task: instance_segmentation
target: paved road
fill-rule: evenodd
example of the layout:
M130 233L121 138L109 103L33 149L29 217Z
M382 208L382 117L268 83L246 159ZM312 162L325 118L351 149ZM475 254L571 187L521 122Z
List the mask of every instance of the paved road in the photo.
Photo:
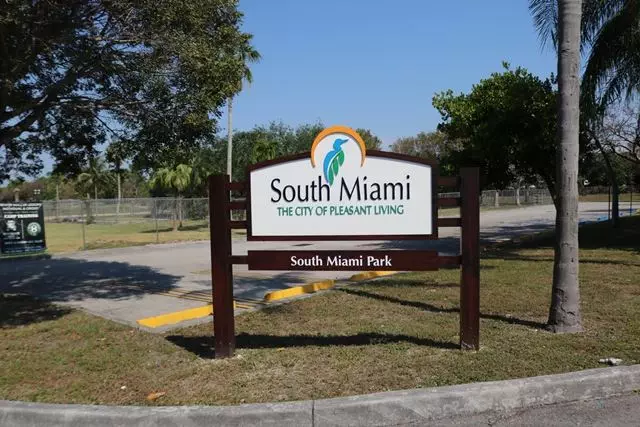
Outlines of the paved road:
M490 426L494 427L517 426L556 426L561 427L578 426L611 427L636 426L640 425L640 394L566 404L551 405L528 409L513 413L489 413L471 417L440 420L431 424L441 426Z
M0 262L0 292L24 292L81 308L107 318L132 325L139 319L202 306L210 302L211 283L210 276L209 242L194 242L90 251L56 256L48 260ZM239 237L233 241L233 254L246 254L247 249L380 249L423 248L436 249L443 253L457 253L459 246L459 229L445 228L440 230L440 241L342 242L269 242L249 243ZM481 212L481 238L484 242L505 240L516 236L553 228L555 210L553 206L534 206L518 209L489 210ZM326 278L347 279L352 272L248 272L245 266L234 266L234 294L239 301L253 307L269 290L280 289ZM582 203L580 207L580 220L594 220L607 214L607 203ZM208 320L206 319L179 324L181 326ZM174 326L154 329L163 331Z

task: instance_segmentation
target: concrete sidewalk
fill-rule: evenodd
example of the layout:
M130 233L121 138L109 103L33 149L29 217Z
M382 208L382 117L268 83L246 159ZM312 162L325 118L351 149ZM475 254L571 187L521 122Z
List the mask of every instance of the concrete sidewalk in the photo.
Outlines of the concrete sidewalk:
M209 241L98 250L55 256L50 259L6 262L0 263L0 292L13 293L26 293L82 309L106 318L138 327L138 320L161 315L202 308L211 303L211 291ZM260 307L265 293L324 279L347 280L354 272L291 271L261 272L248 271L246 266L234 266L234 290L238 311ZM233 242L233 254L244 255L248 249L298 249L302 250L323 249L435 249L444 254L458 253L459 248L459 228L441 228L439 241L323 242L259 242L251 243L237 236ZM481 239L485 242L500 241L553 228L555 213L554 206L534 206L524 208L481 211ZM581 203L580 208L581 220L594 220L607 214L607 203ZM198 318L147 330L158 332L211 320L204 309Z

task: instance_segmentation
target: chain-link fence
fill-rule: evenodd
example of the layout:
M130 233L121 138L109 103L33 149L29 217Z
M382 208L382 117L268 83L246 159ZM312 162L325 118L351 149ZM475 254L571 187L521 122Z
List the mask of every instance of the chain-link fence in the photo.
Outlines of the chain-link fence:
M480 203L482 207L520 206L527 205L537 205L554 204L548 189L511 189L509 190L487 190L482 192L480 198ZM461 193L455 192L450 193L440 193L438 197L459 197Z
M50 250L56 252L74 251L84 249L103 248L155 243L163 243L192 240L204 240L209 238L208 209L208 198L137 198L135 199L103 199L43 201L46 226L47 244ZM481 195L481 207L492 207L540 204L551 204L552 200L547 190L531 189L520 190L484 191ZM245 210L235 210L231 212L232 220L245 220ZM460 193L442 193L439 197L458 197Z
M165 243L186 240L202 240L208 238L208 200L204 198L141 198L137 199L101 199L43 201L47 233L47 244L50 250L60 252L94 248L123 246L154 243Z
M206 221L208 217L208 200L204 198L139 198L135 199L98 199L47 201L43 202L46 221L54 222L79 222L103 224L132 223L154 221Z

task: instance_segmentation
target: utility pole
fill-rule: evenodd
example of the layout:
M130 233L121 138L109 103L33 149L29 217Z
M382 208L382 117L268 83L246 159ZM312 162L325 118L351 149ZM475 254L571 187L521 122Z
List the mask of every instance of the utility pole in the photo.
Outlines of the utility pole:
M229 97L227 102L228 110L228 136L227 159L227 165L226 172L229 176L232 181L232 102L233 98Z

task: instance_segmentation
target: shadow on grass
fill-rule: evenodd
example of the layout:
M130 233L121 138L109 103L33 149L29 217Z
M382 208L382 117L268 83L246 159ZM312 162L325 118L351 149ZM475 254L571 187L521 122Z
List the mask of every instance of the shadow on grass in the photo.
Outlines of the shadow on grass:
M460 283L439 283L431 281L425 281L425 280L396 277L392 280L388 280L380 279L366 283L367 287L371 288L382 287L396 287L400 288L404 287L411 288L433 289L456 288L460 287Z
M483 258L488 259L493 259L509 261L544 262L551 263L555 260L551 257L539 256L527 256L519 253L506 250L500 250L484 255ZM617 265L636 267L640 267L640 263L631 262L612 259L594 259L583 256L579 259L581 264Z
M355 335L337 336L317 335L290 335L286 336L251 334L241 333L236 338L236 349L260 349L289 348L311 346L354 346L375 345L404 342L416 345L447 349L460 349L455 343L396 334L360 333ZM172 335L165 338L169 341L202 358L214 358L214 336L194 336Z
M360 290L342 288L336 290L338 291L357 296L365 297L387 302L395 303L404 306L414 307L428 312L437 313L459 313L460 309L456 307L448 308L438 307L434 305L423 302L413 301L409 301L389 296L372 293ZM487 314L481 313L480 316L483 319L495 320L510 324L514 324L539 329L544 329L546 324L539 322L511 317L498 314Z
M581 249L613 249L628 250L640 252L640 215L628 217L620 217L618 226L614 228L611 221L607 221L592 223L585 223L580 226L579 237L579 245ZM554 233L543 233L542 235L523 240L517 244L511 246L515 249L530 249L553 248L555 241Z
M15 327L57 319L71 312L71 309L57 306L44 301L38 300L26 295L4 295L0 294L0 328L8 328Z

